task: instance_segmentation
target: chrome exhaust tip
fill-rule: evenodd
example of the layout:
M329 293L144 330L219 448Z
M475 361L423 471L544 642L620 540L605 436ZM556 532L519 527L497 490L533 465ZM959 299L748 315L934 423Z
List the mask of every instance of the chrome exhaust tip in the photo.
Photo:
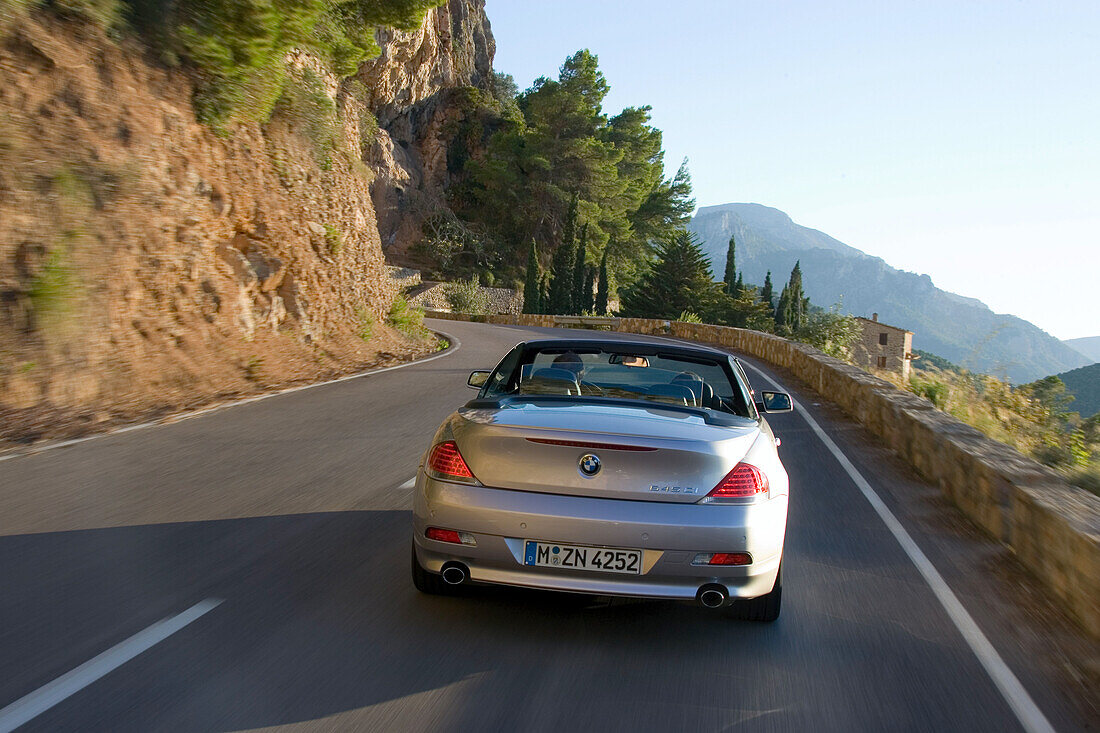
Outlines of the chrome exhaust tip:
M442 578L448 585L456 586L465 582L469 576L466 566L461 563L455 562L448 562L443 567L441 572Z
M725 605L728 599L728 592L724 587L718 584L711 584L700 587L697 595L697 600L703 607L714 609Z

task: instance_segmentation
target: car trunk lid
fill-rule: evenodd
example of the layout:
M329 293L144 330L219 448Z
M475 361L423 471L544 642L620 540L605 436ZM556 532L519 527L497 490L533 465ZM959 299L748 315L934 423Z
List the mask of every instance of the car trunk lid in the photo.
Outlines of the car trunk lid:
M695 502L707 494L744 456L760 432L755 422L746 419L743 425L729 427L708 424L701 415L662 407L577 404L542 405L531 403L492 409L476 408L462 409L452 427L458 447L474 475L486 486L565 495L681 503Z

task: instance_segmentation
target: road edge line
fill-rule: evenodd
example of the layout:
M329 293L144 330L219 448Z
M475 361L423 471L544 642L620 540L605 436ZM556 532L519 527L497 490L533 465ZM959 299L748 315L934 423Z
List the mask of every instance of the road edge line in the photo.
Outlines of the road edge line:
M21 450L0 454L0 462L23 457L29 457L52 450L68 447L103 438L149 428L174 424L203 416L227 409L257 402L275 397L370 376L425 363L448 356L459 350L461 343L457 338L446 332L431 329L433 333L447 339L451 343L447 349L413 361L381 368L363 371L320 382L309 383L180 413L169 415L161 419L123 426L103 432L87 436L47 443Z
M996 650L931 561L881 498L850 460L802 405L792 398L793 406L845 471L893 536L920 574L1024 729L1030 733L1054 733L1055 730L1021 683ZM747 362L743 362L782 391L788 391L780 383L757 366Z

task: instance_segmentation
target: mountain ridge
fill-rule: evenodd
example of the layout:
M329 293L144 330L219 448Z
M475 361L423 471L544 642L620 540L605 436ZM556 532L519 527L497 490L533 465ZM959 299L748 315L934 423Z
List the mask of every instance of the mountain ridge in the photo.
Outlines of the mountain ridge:
M1065 384L1067 393L1074 396L1074 401L1070 403L1067 409L1072 412L1076 412L1084 418L1088 418L1100 411L1100 362L1055 375Z
M1100 362L1100 336L1093 336L1062 340L1063 343L1095 362Z
M898 270L881 258L867 254L820 231L797 224L783 211L756 203L731 203L699 208L688 227L698 235L716 273L723 272L729 236L734 234L737 244L737 264L748 282L761 283L770 269L776 289L781 288L796 260L801 262L806 293L816 305L826 306L840 302L845 312L867 316L876 311L883 320L916 332L914 344L977 372L989 373L1020 383L1087 365L1087 358L1033 324L1010 314L997 314L979 300L937 288L928 275Z

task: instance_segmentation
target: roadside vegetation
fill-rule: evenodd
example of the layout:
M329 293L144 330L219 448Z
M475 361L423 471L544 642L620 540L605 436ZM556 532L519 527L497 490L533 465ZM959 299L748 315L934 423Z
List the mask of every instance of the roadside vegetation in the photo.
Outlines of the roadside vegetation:
M1084 417L1073 409L1073 396L1067 393L1065 385L1059 377L1052 376L1027 384L1015 387L992 376L972 373L936 356L922 352L908 384L900 385L930 400L936 407L977 428L990 437L1011 446L1059 472L1070 482L1100 495L1100 413Z
M0 0L0 25L41 7L94 25L118 37L133 33L141 37L166 65L184 67L195 80L194 107L200 121L219 127L234 117L266 122L296 75L288 60L293 50L305 50L342 80L354 75L362 62L379 54L375 29L383 25L403 30L416 30L427 11L446 0L314 0L310 2L263 2L256 0L213 2L202 0Z

